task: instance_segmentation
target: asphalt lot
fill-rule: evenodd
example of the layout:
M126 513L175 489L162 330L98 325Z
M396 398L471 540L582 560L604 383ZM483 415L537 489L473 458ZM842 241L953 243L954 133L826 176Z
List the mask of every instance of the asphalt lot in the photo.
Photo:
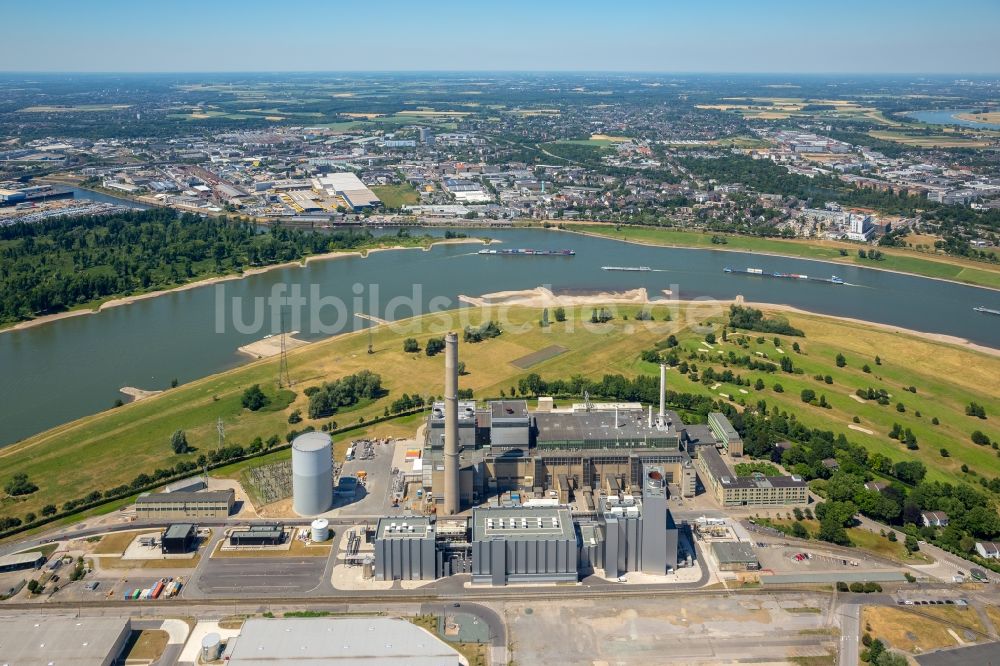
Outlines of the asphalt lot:
M194 585L200 593L209 595L248 596L289 596L304 595L321 585L329 557L282 557L278 558L225 558L209 559L201 565Z

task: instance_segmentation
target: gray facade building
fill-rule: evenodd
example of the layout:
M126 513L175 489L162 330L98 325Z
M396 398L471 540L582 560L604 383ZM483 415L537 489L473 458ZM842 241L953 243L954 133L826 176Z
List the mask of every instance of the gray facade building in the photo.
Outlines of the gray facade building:
M530 442L530 421L526 400L502 400L490 402L490 450L499 451L514 449L528 449Z
M537 508L516 507L512 508L477 508L473 510L472 543L472 582L502 586L510 582L575 582L578 578L578 554L576 530L569 510L562 508Z
M678 531L667 505L666 479L662 468L658 466L644 468L643 494L641 500L626 494L611 495L601 500L599 521L603 529L604 541L601 558L606 575L615 577L634 571L662 575L677 568Z
M475 448L477 443L477 413L475 401L463 401L458 401L458 442L460 450ZM427 423L427 442L433 449L443 449L445 438L445 402L434 402Z
M375 545L375 580L432 580L437 579L440 567L436 545L436 533L435 524L425 517L385 517L379 519L376 530Z

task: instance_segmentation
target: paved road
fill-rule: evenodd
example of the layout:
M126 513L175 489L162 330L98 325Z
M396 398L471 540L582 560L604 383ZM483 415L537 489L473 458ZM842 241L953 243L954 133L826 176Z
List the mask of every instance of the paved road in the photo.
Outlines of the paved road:
M860 620L861 606L853 603L840 605L837 609L837 613L841 627L841 635L839 649L839 666L856 666L859 662Z

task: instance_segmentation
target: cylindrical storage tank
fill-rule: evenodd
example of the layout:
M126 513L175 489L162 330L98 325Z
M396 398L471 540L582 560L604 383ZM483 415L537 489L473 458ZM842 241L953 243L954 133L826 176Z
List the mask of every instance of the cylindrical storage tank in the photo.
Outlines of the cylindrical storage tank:
M332 463L332 440L328 434L320 432L308 432L296 437L292 443L292 463L293 509L298 515L311 516L323 513L331 508L333 494Z
M208 633L202 640L201 659L204 663L218 660L221 656L222 652L222 643L220 633Z
M327 519L319 518L311 522L311 539L315 542L324 542L329 539L329 523Z

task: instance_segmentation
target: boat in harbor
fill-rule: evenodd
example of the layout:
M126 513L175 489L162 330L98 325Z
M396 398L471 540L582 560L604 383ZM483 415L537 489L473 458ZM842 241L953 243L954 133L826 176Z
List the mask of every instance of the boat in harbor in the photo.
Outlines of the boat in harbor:
M816 277L811 277L805 274L776 272L766 272L762 269L749 267L745 269L734 269L730 267L725 267L724 272L729 273L750 275L755 276L820 282L839 285L843 285L847 282L838 276L833 275L828 278Z
M575 251L570 249L548 249L544 250L525 248L518 248L514 249L483 249L478 251L478 254L483 255L516 256L575 256Z
M631 267L611 266L602 266L602 270L609 271L643 272L649 272L653 270L650 267L646 266Z
M986 306L978 306L973 308L974 311L986 314L1000 315L1000 310L984 307Z

